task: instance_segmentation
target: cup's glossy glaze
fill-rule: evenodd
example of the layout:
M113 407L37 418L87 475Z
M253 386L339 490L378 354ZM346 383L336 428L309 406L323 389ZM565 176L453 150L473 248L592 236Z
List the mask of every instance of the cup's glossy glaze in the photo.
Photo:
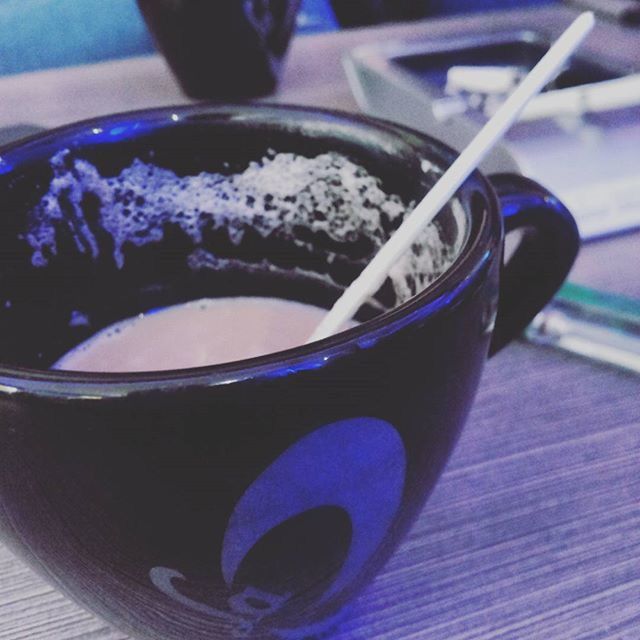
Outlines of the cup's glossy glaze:
M132 254L121 270L109 258L95 260L69 243L47 267L32 267L25 237L27 213L47 189L52 176L48 158L63 147L114 175L138 156L185 174L244 164L271 149L312 154L332 149L345 153L382 178L386 187L410 200L419 197L435 179L425 166L445 168L455 156L446 146L404 128L337 113L267 106L198 106L133 113L93 120L46 133L3 150L0 165L0 410L0 526L3 541L75 600L136 637L159 640L204 640L236 638L302 638L315 635L372 578L402 539L438 478L468 414L486 358L520 331L562 282L575 257L579 241L572 218L554 198L532 182L508 175L495 178L495 186L476 172L458 192L467 219L462 225L447 211L439 221L445 234L465 234L464 248L453 266L427 289L400 307L325 341L250 361L178 372L118 375L47 372L46 367L88 332L138 310L200 296L234 292L285 295L328 305L337 294L294 282L194 277L184 268L185 238L170 232L161 244ZM531 229L505 270L502 266L504 214L507 228ZM69 326L69 313L79 304L90 311L95 327Z

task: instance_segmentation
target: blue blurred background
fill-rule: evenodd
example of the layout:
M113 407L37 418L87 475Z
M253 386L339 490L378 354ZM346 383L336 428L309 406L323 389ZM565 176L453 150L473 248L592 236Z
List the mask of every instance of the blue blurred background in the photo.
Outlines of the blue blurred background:
M58 67L151 53L154 46L134 0L0 0L0 75L4 75L46 68ZM393 20L413 19L444 14L542 4L554 0L304 0L298 21L300 33L314 33L347 27Z

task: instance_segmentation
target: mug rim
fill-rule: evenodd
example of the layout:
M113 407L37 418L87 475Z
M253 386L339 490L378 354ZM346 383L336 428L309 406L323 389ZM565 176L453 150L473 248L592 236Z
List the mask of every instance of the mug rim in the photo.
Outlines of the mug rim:
M486 248L494 229L501 233L502 227L498 198L486 177L477 168L464 183L474 181L482 186L489 207L483 208L480 221L472 219L468 206L463 205L469 226L468 236L452 264L437 278L420 292L401 304L365 322L318 341L252 358L199 367L169 370L113 373L68 371L10 366L0 363L0 395L24 392L47 396L92 399L127 396L136 392L174 389L197 386L214 386L261 378L283 377L301 371L319 368L358 349L367 348L418 320L430 317L448 306L469 287L490 255ZM205 103L159 107L114 113L93 117L43 131L4 146L0 150L0 162L12 154L27 153L30 148L76 133L86 135L88 128L95 132L102 129L101 124L134 118L147 122L152 130L179 124L188 116L234 114L241 117L248 111L260 117L295 115L318 120L338 119L344 125L369 129L373 133L392 135L402 139L407 145L425 153L424 158L442 168L445 158L452 160L459 154L447 145L425 133L385 120L339 110L285 104L251 103ZM440 157L426 156L427 148L438 153ZM0 173L9 173L14 167L4 170L0 165Z

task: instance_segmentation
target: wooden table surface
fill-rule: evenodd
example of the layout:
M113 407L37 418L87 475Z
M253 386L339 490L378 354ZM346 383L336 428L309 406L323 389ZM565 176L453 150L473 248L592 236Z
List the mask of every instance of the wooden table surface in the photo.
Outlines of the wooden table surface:
M352 606L334 639L525 640L638 640L640 636L640 378L568 355L519 342L514 344L488 363L473 413L450 463L412 532L370 588ZM186 102L162 60L155 56L0 79L0 127L26 123L48 127L103 113ZM79 608L32 573L4 547L0 546L0 640L125 640L125 636ZM294 43L280 92L273 98L279 101L357 110L340 67L340 55L355 44L400 36L428 34L456 25L454 21L405 25L299 38ZM640 297L640 232L584 246L571 279ZM552 30L561 28L571 16L563 10L545 10L540 14ZM508 19L517 24L523 15L514 14Z

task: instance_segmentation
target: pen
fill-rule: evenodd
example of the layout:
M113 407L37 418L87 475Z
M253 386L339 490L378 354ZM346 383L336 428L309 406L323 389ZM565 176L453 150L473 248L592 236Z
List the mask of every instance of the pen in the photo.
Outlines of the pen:
M554 299L534 320L525 333L526 338L531 342L554 347L598 361L619 367L640 374L640 301L614 294L599 291L571 283L566 283Z

